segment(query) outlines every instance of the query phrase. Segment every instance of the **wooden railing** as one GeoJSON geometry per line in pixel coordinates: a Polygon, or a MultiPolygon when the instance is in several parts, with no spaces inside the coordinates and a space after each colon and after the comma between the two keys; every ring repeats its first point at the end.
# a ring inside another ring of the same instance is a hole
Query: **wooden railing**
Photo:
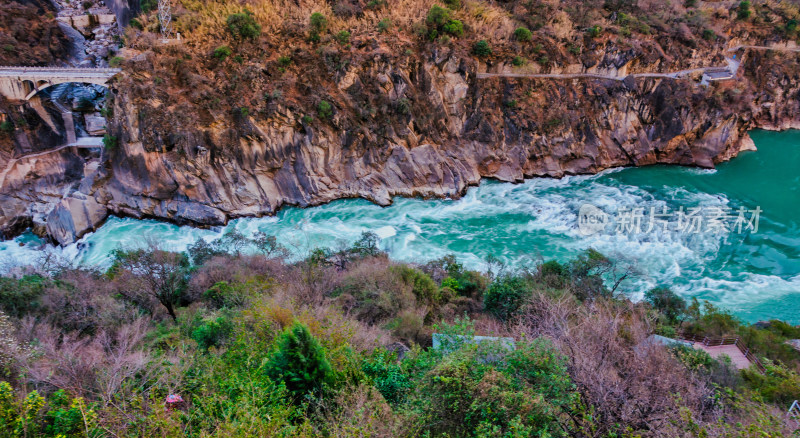
{"type": "Polygon", "coordinates": [[[764,373],[766,369],[760,361],[750,350],[739,337],[731,338],[712,338],[705,336],[685,334],[680,334],[677,338],[696,343],[700,343],[708,347],[728,345],[735,345],[743,354],[748,360],[756,365],[760,372],[764,373]]]}

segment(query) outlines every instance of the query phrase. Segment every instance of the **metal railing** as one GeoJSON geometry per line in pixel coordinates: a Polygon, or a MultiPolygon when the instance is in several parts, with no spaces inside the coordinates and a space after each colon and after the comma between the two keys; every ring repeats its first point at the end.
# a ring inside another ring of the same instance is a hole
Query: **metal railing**
{"type": "Polygon", "coordinates": [[[766,369],[761,362],[744,343],[739,337],[729,338],[713,338],[706,336],[683,334],[677,335],[681,339],[696,343],[700,343],[707,347],[711,347],[729,345],[735,345],[750,362],[756,365],[760,372],[764,373],[766,369]]]}
{"type": "Polygon", "coordinates": [[[791,418],[796,418],[800,421],[800,402],[797,400],[795,400],[788,410],[788,416],[791,418]]]}

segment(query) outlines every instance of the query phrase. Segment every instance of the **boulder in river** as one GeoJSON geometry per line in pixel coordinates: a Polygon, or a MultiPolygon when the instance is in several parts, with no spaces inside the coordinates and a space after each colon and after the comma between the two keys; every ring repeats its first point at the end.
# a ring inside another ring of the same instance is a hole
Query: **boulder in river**
{"type": "Polygon", "coordinates": [[[86,129],[89,135],[96,136],[100,136],[106,134],[106,122],[105,118],[98,113],[92,113],[90,114],[86,114],[84,117],[86,129]]]}
{"type": "Polygon", "coordinates": [[[73,243],[86,233],[93,230],[103,222],[108,213],[106,208],[90,197],[76,198],[78,197],[68,197],[61,200],[49,214],[47,218],[47,233],[62,245],[73,243]]]}

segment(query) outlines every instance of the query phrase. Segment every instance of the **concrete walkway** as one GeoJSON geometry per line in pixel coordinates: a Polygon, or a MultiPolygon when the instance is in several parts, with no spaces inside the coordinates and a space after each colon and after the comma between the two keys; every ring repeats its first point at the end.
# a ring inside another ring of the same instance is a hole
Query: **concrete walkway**
{"type": "Polygon", "coordinates": [[[694,348],[703,350],[705,351],[714,358],[718,358],[723,355],[727,355],[731,359],[732,363],[736,369],[745,369],[750,367],[752,363],[739,349],[736,345],[706,346],[701,342],[694,343],[694,348]]]}
{"type": "Polygon", "coordinates": [[[21,161],[35,158],[57,152],[67,148],[88,149],[103,147],[103,137],[80,137],[73,143],[63,145],[53,149],[39,152],[31,153],[10,159],[5,167],[0,174],[0,188],[4,185],[6,176],[16,163],[21,161]]]}
{"type": "MultiPolygon", "coordinates": [[[[623,76],[615,75],[607,75],[592,73],[537,74],[517,73],[477,73],[477,79],[499,77],[508,78],[538,78],[561,79],[580,79],[584,78],[622,81],[628,76],[634,77],[669,78],[675,79],[698,73],[708,74],[706,73],[725,72],[730,73],[731,77],[735,76],[740,64],[737,59],[725,57],[726,65],[720,66],[703,67],[681,70],[672,72],[638,73],[623,76]]],[[[800,47],[778,47],[750,45],[738,45],[724,50],[727,52],[735,52],[741,49],[770,50],[790,52],[800,52],[800,47]]]]}

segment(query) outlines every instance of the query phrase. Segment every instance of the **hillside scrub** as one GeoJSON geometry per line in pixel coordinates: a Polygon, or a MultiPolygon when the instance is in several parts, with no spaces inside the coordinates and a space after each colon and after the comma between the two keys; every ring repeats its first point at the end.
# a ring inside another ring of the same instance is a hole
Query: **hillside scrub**
{"type": "Polygon", "coordinates": [[[45,66],[57,64],[66,60],[69,56],[70,42],[59,26],[55,16],[56,10],[50,2],[39,0],[18,1],[14,0],[0,0],[0,65],[7,66],[45,66]]]}
{"type": "Polygon", "coordinates": [[[566,263],[551,261],[517,271],[502,267],[500,275],[468,270],[452,256],[418,265],[393,262],[377,248],[378,238],[370,234],[337,250],[314,250],[299,261],[285,261],[282,249],[263,235],[251,239],[233,232],[213,244],[197,242],[188,254],[169,253],[152,246],[118,251],[114,265],[104,272],[66,267],[0,279],[0,401],[3,436],[173,436],[179,433],[195,436],[356,436],[748,436],[755,431],[774,436],[789,436],[781,415],[787,401],[798,397],[800,354],[772,348],[797,334],[800,329],[775,320],[763,328],[747,325],[708,303],[683,305],[663,288],[649,294],[652,302],[633,303],[590,278],[613,271],[614,262],[592,251],[566,263]],[[656,330],[741,334],[769,367],[766,375],[752,369],[741,373],[701,352],[674,350],[642,341],[656,330]],[[473,335],[513,337],[515,348],[497,342],[466,343],[473,335]],[[179,393],[185,404],[164,410],[166,396],[179,393]],[[431,348],[432,333],[450,336],[445,348],[431,348]]]}
{"type": "MultiPolygon", "coordinates": [[[[230,149],[236,149],[236,139],[249,137],[247,125],[237,121],[234,109],[248,107],[254,125],[269,125],[283,108],[301,118],[315,113],[317,102],[309,96],[323,96],[338,109],[335,126],[341,130],[354,130],[366,120],[377,126],[393,125],[393,131],[402,131],[409,117],[422,117],[412,111],[398,114],[394,109],[403,98],[418,102],[425,96],[406,86],[403,96],[383,96],[372,87],[336,88],[343,77],[364,71],[373,71],[375,56],[380,55],[383,64],[394,66],[423,63],[444,47],[453,56],[464,59],[464,71],[490,68],[514,58],[534,60],[526,68],[543,70],[581,64],[586,68],[608,66],[607,54],[621,54],[630,61],[629,73],[677,70],[722,63],[722,50],[731,38],[769,39],[778,22],[785,38],[796,39],[797,8],[789,4],[769,2],[758,7],[759,20],[736,20],[736,11],[724,14],[710,7],[688,8],[678,2],[554,2],[542,1],[491,3],[480,1],[438,3],[426,0],[408,0],[400,7],[386,8],[381,2],[360,0],[314,1],[299,5],[283,0],[260,0],[249,2],[246,9],[229,0],[206,2],[182,0],[175,5],[174,24],[186,44],[168,47],[158,44],[158,35],[150,30],[158,23],[155,10],[136,17],[143,29],[127,28],[125,42],[136,60],[121,63],[128,75],[120,79],[119,87],[132,91],[132,102],[159,120],[171,121],[163,126],[154,123],[154,143],[166,143],[166,150],[176,147],[192,157],[189,143],[182,145],[184,137],[203,136],[213,125],[232,125],[230,149]],[[152,104],[154,98],[174,102],[174,112],[161,114],[167,107],[152,104]],[[191,132],[166,132],[167,126],[192,126],[191,132]],[[221,47],[231,47],[238,62],[218,62],[234,57],[221,47]],[[279,59],[291,54],[292,65],[284,65],[279,59]],[[280,91],[281,100],[262,97],[280,91]]],[[[414,120],[420,134],[433,144],[441,141],[422,120],[414,120]]],[[[524,116],[530,105],[520,104],[506,112],[524,116]]],[[[370,147],[383,148],[390,137],[380,139],[370,147]]],[[[548,131],[548,124],[537,122],[533,127],[548,131]]],[[[520,93],[512,98],[523,104],[526,95],[520,93]]],[[[532,97],[540,97],[546,90],[538,90],[532,97]]]]}

